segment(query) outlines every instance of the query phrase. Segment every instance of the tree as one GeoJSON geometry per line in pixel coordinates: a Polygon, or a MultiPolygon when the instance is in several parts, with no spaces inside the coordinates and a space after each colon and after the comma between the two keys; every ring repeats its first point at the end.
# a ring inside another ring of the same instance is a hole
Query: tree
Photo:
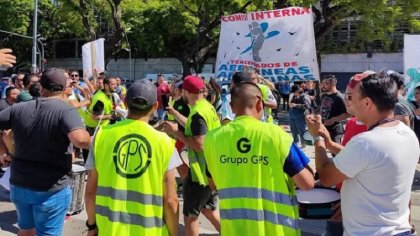
{"type": "MultiPolygon", "coordinates": [[[[0,18],[0,28],[1,30],[15,33],[27,36],[26,38],[3,32],[0,32],[0,47],[8,47],[13,49],[14,53],[17,57],[17,62],[14,70],[18,70],[20,68],[28,67],[31,56],[32,42],[31,41],[33,24],[32,25],[34,1],[32,0],[22,0],[18,1],[0,0],[1,9],[3,17],[0,18]]],[[[74,16],[68,12],[66,12],[52,4],[50,0],[39,0],[38,23],[38,32],[40,37],[48,39],[45,47],[47,56],[52,54],[53,47],[48,46],[55,40],[70,34],[75,35],[77,32],[75,25],[70,22],[76,22],[74,16]]]]}
{"type": "Polygon", "coordinates": [[[283,8],[292,5],[297,5],[312,6],[315,17],[314,24],[315,38],[318,50],[322,50],[324,45],[326,36],[330,34],[334,27],[344,20],[349,20],[358,21],[358,38],[367,43],[372,42],[376,40],[389,41],[389,33],[393,32],[398,24],[404,22],[409,24],[412,32],[420,32],[420,20],[415,18],[415,14],[420,12],[420,1],[414,0],[395,0],[391,1],[375,0],[366,1],[362,0],[323,0],[319,1],[309,0],[277,0],[274,5],[275,8],[283,8]]]}
{"type": "Polygon", "coordinates": [[[218,43],[220,19],[222,15],[244,12],[254,9],[260,8],[267,8],[271,5],[265,4],[269,1],[243,1],[237,0],[233,1],[211,0],[213,1],[201,0],[187,0],[167,1],[147,1],[147,4],[140,5],[136,8],[132,7],[125,9],[123,18],[129,27],[131,28],[130,41],[140,49],[141,53],[147,57],[154,56],[165,56],[174,57],[180,60],[182,64],[184,75],[200,71],[206,60],[215,49],[218,43]]]}
{"type": "Polygon", "coordinates": [[[153,57],[166,56],[178,58],[182,63],[184,74],[187,74],[200,71],[206,59],[214,52],[218,42],[219,34],[220,16],[236,13],[271,8],[282,8],[294,5],[305,6],[311,5],[315,16],[314,23],[315,36],[318,50],[322,51],[325,45],[326,36],[342,21],[346,19],[358,21],[358,38],[363,42],[372,42],[376,40],[389,41],[389,33],[395,29],[396,25],[402,22],[410,22],[412,31],[419,31],[420,27],[419,21],[414,19],[413,14],[420,11],[420,1],[412,0],[395,0],[392,5],[382,0],[365,1],[361,0],[324,0],[320,1],[308,0],[275,0],[273,6],[266,3],[272,1],[245,1],[197,0],[178,0],[176,1],[147,1],[134,7],[125,8],[123,18],[127,25],[131,28],[130,41],[140,49],[142,55],[146,57],[153,57]]]}
{"type": "Polygon", "coordinates": [[[112,58],[118,58],[122,51],[125,45],[126,32],[122,21],[121,14],[122,16],[121,0],[108,0],[104,1],[98,0],[62,0],[66,5],[72,8],[74,12],[78,12],[83,24],[85,38],[89,41],[95,40],[100,37],[105,38],[105,49],[106,65],[110,60],[112,58]],[[110,22],[112,22],[112,27],[110,26],[110,22]]]}

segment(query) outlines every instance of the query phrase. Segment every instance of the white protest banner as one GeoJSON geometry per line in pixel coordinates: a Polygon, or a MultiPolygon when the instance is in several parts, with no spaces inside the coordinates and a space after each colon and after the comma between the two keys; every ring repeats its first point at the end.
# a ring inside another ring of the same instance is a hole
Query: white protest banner
{"type": "Polygon", "coordinates": [[[94,76],[93,75],[93,69],[96,68],[99,73],[105,71],[104,43],[104,39],[102,38],[97,40],[87,43],[82,46],[83,71],[88,73],[88,77],[94,76]]]}
{"type": "Polygon", "coordinates": [[[407,100],[414,100],[414,88],[420,85],[420,35],[412,35],[404,34],[404,67],[405,81],[407,92],[407,100]]]}
{"type": "Polygon", "coordinates": [[[319,73],[317,61],[313,25],[313,17],[311,8],[293,7],[282,9],[224,16],[221,19],[221,30],[216,65],[216,76],[219,78],[230,78],[237,71],[242,71],[246,65],[251,68],[259,68],[262,76],[273,81],[290,81],[319,80],[319,73]]]}

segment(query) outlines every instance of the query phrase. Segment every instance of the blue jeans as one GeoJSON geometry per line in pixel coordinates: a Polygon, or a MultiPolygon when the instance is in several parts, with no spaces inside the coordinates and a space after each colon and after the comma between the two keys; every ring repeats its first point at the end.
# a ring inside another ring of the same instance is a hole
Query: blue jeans
{"type": "Polygon", "coordinates": [[[322,236],[342,236],[344,231],[343,226],[343,225],[342,221],[335,221],[327,220],[326,228],[324,234],[323,232],[322,236]]]}
{"type": "Polygon", "coordinates": [[[295,143],[297,144],[299,142],[299,138],[300,136],[300,141],[303,146],[304,142],[303,135],[306,129],[306,122],[303,113],[300,115],[290,115],[289,118],[290,127],[294,142],[295,143]]]}
{"type": "Polygon", "coordinates": [[[18,217],[18,227],[25,230],[36,228],[36,235],[61,235],[62,233],[64,221],[67,211],[71,201],[72,194],[70,188],[68,187],[55,192],[46,192],[36,191],[11,185],[10,193],[11,201],[15,204],[18,217]]]}

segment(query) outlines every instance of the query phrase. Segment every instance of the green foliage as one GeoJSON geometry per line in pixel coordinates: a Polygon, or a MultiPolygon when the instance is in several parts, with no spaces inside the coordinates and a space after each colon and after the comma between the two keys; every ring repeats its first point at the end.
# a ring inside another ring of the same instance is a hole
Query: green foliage
{"type": "MultiPolygon", "coordinates": [[[[312,6],[319,11],[314,23],[315,32],[318,49],[325,52],[353,52],[364,51],[366,43],[382,41],[383,49],[393,51],[402,46],[389,35],[394,33],[396,27],[402,25],[409,25],[411,33],[420,33],[420,21],[418,15],[420,11],[420,0],[396,0],[392,1],[380,0],[317,0],[276,0],[272,1],[262,0],[162,0],[121,0],[122,16],[121,24],[128,37],[131,48],[135,48],[133,56],[158,57],[168,56],[180,59],[184,65],[202,65],[208,56],[215,53],[219,36],[220,16],[241,12],[255,11],[290,6],[312,6]],[[343,20],[357,20],[357,37],[346,43],[334,42],[330,36],[331,30],[343,20]]],[[[52,45],[53,40],[64,38],[92,38],[82,20],[84,16],[88,24],[98,37],[112,38],[116,29],[113,22],[112,11],[108,0],[58,0],[58,6],[51,5],[51,0],[39,0],[39,32],[43,37],[48,39],[48,45],[52,45]],[[80,2],[85,3],[85,8],[81,8],[80,2]]],[[[0,29],[31,36],[32,26],[33,0],[0,0],[2,15],[0,19],[0,29]]],[[[30,55],[31,40],[16,37],[0,33],[0,47],[13,47],[22,60],[30,55]]],[[[126,42],[122,42],[122,47],[127,47],[126,42]]]]}

